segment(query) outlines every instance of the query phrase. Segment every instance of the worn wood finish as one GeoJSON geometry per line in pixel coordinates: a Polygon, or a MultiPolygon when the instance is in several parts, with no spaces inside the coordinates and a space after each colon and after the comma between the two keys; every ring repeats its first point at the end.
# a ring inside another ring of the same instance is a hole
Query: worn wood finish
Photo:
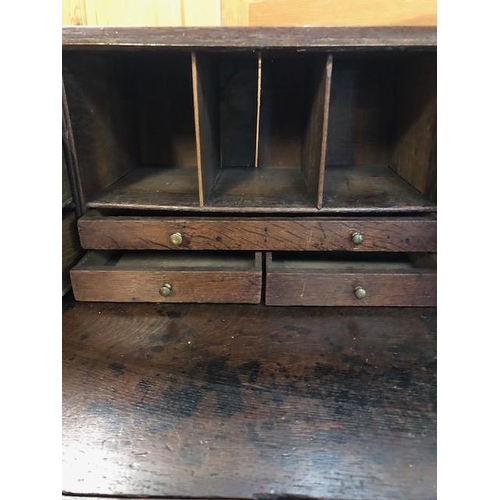
{"type": "Polygon", "coordinates": [[[62,42],[65,49],[105,46],[111,46],[116,48],[137,47],[164,47],[198,49],[221,48],[245,48],[249,49],[300,48],[315,50],[363,50],[405,48],[410,50],[435,49],[437,45],[437,31],[435,27],[338,27],[334,28],[316,27],[258,28],[164,28],[157,27],[137,28],[103,27],[62,27],[62,42]]]}
{"type": "Polygon", "coordinates": [[[308,194],[304,177],[299,168],[277,167],[267,168],[260,165],[258,169],[245,167],[223,169],[212,191],[209,202],[205,208],[217,208],[221,211],[273,211],[283,211],[291,209],[316,211],[314,196],[308,194]]]}
{"type": "Polygon", "coordinates": [[[94,196],[138,165],[137,146],[137,124],[133,111],[129,105],[123,105],[133,101],[135,97],[132,76],[121,58],[106,56],[94,53],[63,53],[63,75],[74,143],[76,149],[78,176],[81,183],[84,202],[94,196]]]}
{"type": "Polygon", "coordinates": [[[266,498],[294,495],[315,498],[358,500],[436,499],[436,316],[434,310],[367,308],[277,308],[257,306],[206,305],[98,304],[66,302],[63,314],[63,412],[63,491],[74,494],[183,497],[266,498]]]}
{"type": "Polygon", "coordinates": [[[199,192],[199,204],[203,207],[208,199],[217,177],[221,173],[220,154],[220,116],[218,110],[218,93],[216,69],[206,54],[197,54],[192,52],[192,66],[195,122],[197,149],[197,157],[199,192]]]}
{"type": "Polygon", "coordinates": [[[80,239],[84,248],[99,250],[178,250],[205,250],[304,250],[309,251],[326,250],[409,252],[435,252],[437,248],[437,219],[432,217],[392,217],[387,219],[360,217],[333,219],[311,218],[227,217],[190,218],[170,217],[106,216],[92,210],[78,220],[80,239]],[[179,247],[171,243],[169,236],[179,231],[184,239],[179,247]],[[351,241],[354,232],[361,232],[365,240],[357,246],[351,241]]]}
{"type": "Polygon", "coordinates": [[[165,254],[141,252],[134,254],[112,255],[96,255],[91,251],[71,271],[71,278],[75,299],[82,301],[138,302],[249,303],[260,303],[262,276],[261,255],[250,256],[240,255],[232,258],[223,253],[218,256],[190,255],[186,257],[182,255],[169,253],[165,254]],[[158,291],[167,282],[172,288],[170,295],[164,298],[158,291]]]}
{"type": "MultiPolygon", "coordinates": [[[[191,56],[189,52],[179,54],[169,54],[149,53],[131,54],[129,65],[138,76],[135,105],[139,123],[140,165],[158,165],[172,167],[196,167],[197,163],[193,103],[191,56]]],[[[130,101],[121,103],[126,107],[135,106],[130,101]]],[[[196,188],[196,176],[193,180],[196,188]]]]}
{"type": "Polygon", "coordinates": [[[378,261],[356,254],[360,258],[355,260],[351,257],[338,258],[331,253],[322,260],[309,258],[302,255],[295,259],[286,254],[278,261],[267,254],[265,304],[270,305],[345,306],[394,306],[435,307],[437,299],[436,284],[436,269],[432,269],[416,267],[399,259],[391,261],[389,256],[378,261]],[[358,285],[368,292],[365,298],[357,299],[353,293],[358,285]]]}
{"type": "Polygon", "coordinates": [[[259,156],[259,166],[264,167],[293,167],[300,168],[302,164],[302,144],[305,133],[305,126],[311,103],[314,84],[312,74],[320,62],[314,56],[276,57],[264,54],[262,62],[262,84],[259,156]]]}
{"type": "Polygon", "coordinates": [[[417,57],[407,62],[402,62],[399,68],[396,101],[397,102],[394,127],[395,136],[391,159],[391,165],[397,173],[418,190],[423,193],[432,201],[436,201],[437,197],[436,151],[437,147],[437,59],[435,54],[417,57]]]}
{"type": "Polygon", "coordinates": [[[71,268],[82,253],[82,250],[79,243],[76,215],[74,211],[68,213],[63,215],[62,220],[62,292],[63,296],[70,288],[70,277],[69,272],[71,268]]]}
{"type": "Polygon", "coordinates": [[[389,155],[395,91],[395,56],[363,58],[343,57],[334,54],[334,65],[329,106],[328,137],[326,157],[326,165],[388,165],[389,155]]]}
{"type": "Polygon", "coordinates": [[[72,193],[68,173],[64,150],[62,152],[62,209],[64,209],[71,206],[73,202],[72,193]]]}
{"type": "Polygon", "coordinates": [[[322,65],[320,61],[314,69],[319,73],[313,77],[314,84],[311,107],[306,126],[306,133],[302,150],[302,169],[304,173],[309,190],[317,197],[317,207],[321,210],[323,202],[324,174],[326,158],[330,95],[333,59],[330,53],[322,65]]]}
{"type": "Polygon", "coordinates": [[[84,213],[83,205],[84,201],[83,190],[78,164],[76,149],[69,110],[65,87],[63,81],[62,88],[62,142],[63,160],[66,164],[68,175],[68,179],[72,188],[72,193],[74,197],[73,201],[75,206],[75,211],[78,217],[84,213]]]}
{"type": "Polygon", "coordinates": [[[323,201],[323,211],[356,212],[375,212],[380,213],[403,212],[421,213],[426,212],[432,212],[436,210],[436,204],[426,198],[399,176],[386,166],[370,165],[362,166],[335,166],[326,168],[323,201]]]}
{"type": "Polygon", "coordinates": [[[233,54],[214,58],[219,67],[218,74],[218,110],[220,117],[221,164],[223,168],[228,167],[256,167],[256,147],[258,99],[259,92],[258,85],[259,58],[254,53],[240,54],[235,58],[233,54]]]}
{"type": "Polygon", "coordinates": [[[166,210],[180,210],[191,207],[199,210],[199,205],[197,181],[197,172],[195,167],[162,167],[138,167],[90,200],[86,204],[87,208],[122,209],[154,209],[160,207],[166,210]]]}

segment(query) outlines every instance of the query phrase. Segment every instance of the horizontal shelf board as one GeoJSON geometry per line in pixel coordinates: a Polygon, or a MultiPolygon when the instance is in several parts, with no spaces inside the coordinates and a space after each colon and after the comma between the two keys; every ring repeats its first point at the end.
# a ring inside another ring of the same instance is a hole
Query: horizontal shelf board
{"type": "Polygon", "coordinates": [[[159,206],[171,209],[176,208],[199,207],[197,180],[197,168],[193,167],[138,167],[113,184],[100,195],[86,204],[90,208],[136,208],[153,209],[159,206]]]}
{"type": "Polygon", "coordinates": [[[186,28],[144,27],[62,27],[62,48],[72,48],[110,46],[119,48],[140,47],[204,48],[251,49],[270,48],[337,49],[360,50],[401,48],[414,49],[435,49],[437,44],[437,27],[283,27],[279,28],[191,27],[186,28]]]}
{"type": "Polygon", "coordinates": [[[355,211],[382,212],[402,211],[407,212],[428,212],[435,211],[436,205],[429,201],[387,166],[332,166],[326,168],[323,201],[325,210],[334,209],[355,211]]]}
{"type": "Polygon", "coordinates": [[[206,204],[215,207],[309,207],[314,208],[314,199],[308,194],[304,176],[299,168],[279,167],[230,167],[222,169],[206,204]]]}
{"type": "Polygon", "coordinates": [[[197,212],[216,212],[261,213],[265,212],[314,213],[414,213],[435,212],[435,206],[386,166],[336,166],[327,168],[325,175],[324,205],[320,212],[316,209],[313,196],[308,193],[302,172],[298,168],[284,167],[229,167],[222,170],[204,208],[199,207],[197,184],[196,167],[138,167],[112,185],[95,198],[87,203],[87,208],[110,209],[124,209],[197,212]]]}

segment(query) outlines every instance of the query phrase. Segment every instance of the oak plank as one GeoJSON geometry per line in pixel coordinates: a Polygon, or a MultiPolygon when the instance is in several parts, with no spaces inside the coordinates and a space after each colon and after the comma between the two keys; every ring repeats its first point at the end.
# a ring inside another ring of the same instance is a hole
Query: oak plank
{"type": "Polygon", "coordinates": [[[236,218],[220,217],[199,218],[144,216],[114,216],[102,215],[95,211],[91,211],[78,220],[80,239],[84,248],[99,250],[186,250],[286,250],[329,251],[378,252],[382,251],[397,252],[435,252],[437,248],[437,219],[432,217],[348,218],[312,218],[240,217],[236,218]],[[180,232],[183,240],[180,245],[171,244],[170,235],[180,232]],[[357,245],[353,243],[351,235],[359,231],[363,236],[363,242],[357,245]]]}

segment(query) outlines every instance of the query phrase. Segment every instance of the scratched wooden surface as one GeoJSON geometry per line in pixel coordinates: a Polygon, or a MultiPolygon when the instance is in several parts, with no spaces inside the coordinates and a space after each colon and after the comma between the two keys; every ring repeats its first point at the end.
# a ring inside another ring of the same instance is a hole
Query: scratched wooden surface
{"type": "Polygon", "coordinates": [[[349,500],[436,498],[436,317],[434,309],[273,308],[257,306],[75,303],[69,296],[63,303],[63,492],[90,496],[113,495],[172,497],[279,498],[283,495],[349,500]]]}

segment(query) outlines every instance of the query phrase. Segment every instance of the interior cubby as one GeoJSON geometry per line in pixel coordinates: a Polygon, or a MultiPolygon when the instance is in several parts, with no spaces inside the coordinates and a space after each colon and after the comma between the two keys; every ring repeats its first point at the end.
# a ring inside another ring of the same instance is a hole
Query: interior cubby
{"type": "Polygon", "coordinates": [[[390,212],[434,212],[436,205],[436,53],[414,52],[415,53],[371,54],[334,53],[329,109],[328,136],[326,147],[325,172],[323,198],[323,209],[327,211],[390,212]]]}
{"type": "Polygon", "coordinates": [[[202,192],[205,206],[229,209],[238,207],[259,210],[287,208],[313,208],[317,205],[320,165],[321,133],[317,128],[324,118],[323,98],[325,90],[326,55],[282,54],[271,55],[258,53],[230,55],[211,55],[196,53],[197,95],[194,106],[198,109],[201,152],[202,192]]]}
{"type": "Polygon", "coordinates": [[[63,73],[68,112],[71,123],[78,162],[77,171],[82,197],[87,208],[114,209],[174,209],[199,206],[197,180],[197,161],[192,89],[191,54],[156,51],[76,51],[63,53],[63,73]]]}
{"type": "Polygon", "coordinates": [[[236,50],[223,52],[178,50],[103,50],[73,49],[63,52],[63,73],[67,116],[73,136],[76,189],[83,207],[104,210],[147,211],[274,212],[373,213],[423,213],[436,211],[436,52],[426,51],[319,52],[236,50]]]}

